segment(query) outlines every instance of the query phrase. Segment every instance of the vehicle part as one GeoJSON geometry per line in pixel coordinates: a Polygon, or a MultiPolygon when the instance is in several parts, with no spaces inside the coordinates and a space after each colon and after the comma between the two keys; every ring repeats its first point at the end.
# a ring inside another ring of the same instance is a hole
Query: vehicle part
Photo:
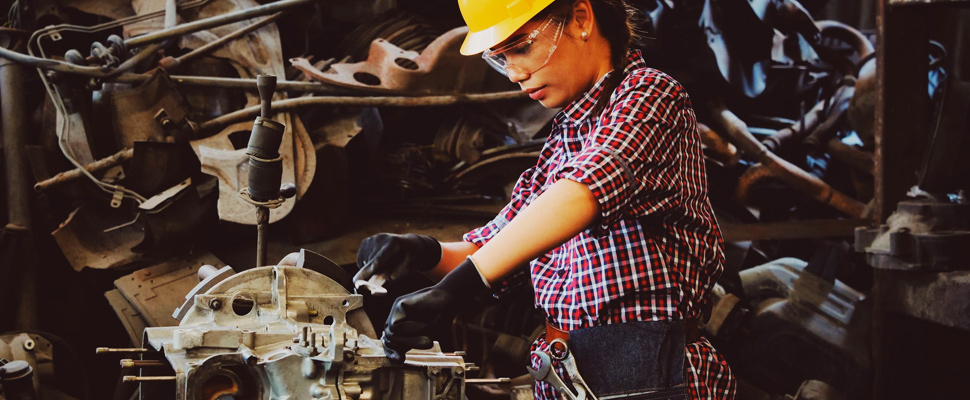
{"type": "Polygon", "coordinates": [[[740,299],[719,289],[713,292],[714,313],[704,329],[717,338],[718,350],[725,353],[737,374],[758,387],[773,393],[795,393],[804,380],[817,379],[826,382],[852,398],[864,398],[870,387],[867,378],[870,365],[868,339],[871,326],[871,305],[863,294],[836,280],[828,281],[809,271],[831,269],[826,260],[807,262],[793,258],[782,258],[763,265],[740,271],[743,293],[740,299]]]}
{"type": "Polygon", "coordinates": [[[395,10],[391,10],[382,14],[374,19],[361,24],[351,32],[347,36],[336,49],[337,55],[346,55],[355,61],[362,61],[366,59],[373,40],[382,39],[403,50],[420,53],[442,33],[429,23],[409,14],[395,10]]]}
{"type": "Polygon", "coordinates": [[[911,200],[898,203],[897,210],[888,220],[886,224],[874,229],[860,229],[856,231],[855,250],[867,252],[867,262],[874,267],[882,269],[941,271],[966,270],[970,269],[970,205],[956,203],[921,200],[911,200]]]}
{"type": "MultiPolygon", "coordinates": [[[[527,98],[527,94],[519,91],[478,94],[448,95],[420,96],[415,97],[393,96],[343,97],[332,96],[324,97],[308,97],[275,101],[274,107],[279,111],[289,111],[310,106],[337,106],[360,107],[410,107],[445,106],[459,104],[467,104],[486,103],[500,101],[521,100],[527,98]]],[[[200,131],[207,131],[221,128],[229,124],[256,116],[260,110],[258,106],[252,106],[200,124],[199,127],[200,131]]]]}
{"type": "Polygon", "coordinates": [[[743,202],[747,201],[749,190],[754,184],[764,178],[773,177],[781,180],[795,188],[832,207],[852,217],[861,217],[865,208],[865,204],[837,191],[827,184],[796,166],[774,154],[754,138],[748,129],[747,125],[722,104],[711,104],[712,116],[715,120],[715,125],[725,131],[732,142],[750,159],[759,163],[748,169],[742,176],[736,189],[736,195],[743,202]]]}
{"type": "MultiPolygon", "coordinates": [[[[115,288],[131,306],[147,327],[170,326],[177,326],[179,317],[173,316],[171,311],[183,303],[184,295],[199,284],[198,276],[205,266],[223,265],[218,258],[208,252],[195,252],[139,270],[114,281],[115,288]]],[[[139,343],[141,336],[140,329],[135,336],[133,343],[139,343]]],[[[115,311],[124,322],[126,318],[122,317],[122,312],[116,306],[115,311]]]]}
{"type": "MultiPolygon", "coordinates": [[[[252,216],[252,207],[238,195],[250,171],[248,157],[243,149],[253,126],[244,124],[225,124],[217,126],[199,126],[198,132],[203,138],[190,142],[202,165],[202,171],[219,179],[218,215],[221,220],[252,226],[256,221],[252,216]]],[[[214,56],[227,58],[240,76],[247,77],[263,74],[282,76],[284,71],[279,31],[271,24],[264,29],[255,32],[245,41],[234,41],[215,51],[214,56]]],[[[300,198],[309,187],[316,170],[316,160],[311,141],[299,117],[290,113],[281,113],[275,118],[286,127],[279,152],[282,157],[283,182],[293,182],[297,189],[296,198],[300,198]]],[[[218,0],[200,11],[199,17],[203,18],[210,13],[223,13],[227,10],[240,10],[256,6],[255,2],[248,0],[218,0]]],[[[241,27],[233,24],[212,31],[198,32],[183,39],[183,47],[200,47],[223,31],[227,34],[241,27]]],[[[289,214],[295,202],[285,202],[269,218],[270,223],[277,221],[289,214]]],[[[251,93],[246,93],[247,104],[258,106],[259,98],[251,93]]],[[[280,107],[275,107],[276,112],[287,111],[280,107]]]]}
{"type": "Polygon", "coordinates": [[[206,54],[221,47],[229,42],[245,35],[279,19],[284,13],[277,13],[259,21],[232,32],[215,40],[178,57],[166,57],[159,61],[159,66],[170,72],[177,70],[180,65],[195,58],[206,54]]]}
{"type": "MultiPolygon", "coordinates": [[[[110,156],[86,165],[82,167],[90,173],[95,173],[121,164],[131,160],[134,153],[133,149],[129,148],[120,151],[110,156]]],[[[42,192],[52,187],[85,177],[79,169],[73,169],[71,170],[62,172],[50,178],[37,182],[34,186],[34,190],[38,192],[42,192]]]]}
{"type": "MultiPolygon", "coordinates": [[[[363,297],[351,294],[339,284],[323,275],[303,268],[274,266],[256,268],[235,274],[194,297],[192,306],[178,327],[148,328],[145,332],[145,346],[153,350],[141,358],[147,360],[156,355],[164,356],[176,373],[172,376],[152,376],[144,373],[134,380],[175,379],[175,399],[211,399],[221,393],[239,399],[327,398],[372,399],[462,399],[464,395],[464,374],[468,367],[460,356],[441,353],[437,346],[429,350],[412,350],[403,367],[392,366],[384,355],[384,351],[361,307],[363,297]]],[[[167,394],[142,390],[142,399],[172,398],[167,394]]]]}
{"type": "MultiPolygon", "coordinates": [[[[282,0],[280,1],[248,8],[205,19],[199,20],[124,40],[124,45],[128,48],[135,48],[156,44],[163,41],[199,31],[265,15],[312,3],[315,0],[282,0]]],[[[139,52],[139,56],[129,59],[116,68],[105,70],[98,66],[78,66],[70,63],[47,58],[40,58],[0,48],[0,57],[41,69],[47,69],[65,73],[76,74],[94,77],[104,77],[116,75],[129,70],[146,58],[153,55],[161,47],[157,46],[150,46],[139,52]]]]}
{"type": "MultiPolygon", "coordinates": [[[[8,400],[49,398],[67,400],[75,399],[56,389],[57,382],[55,372],[54,347],[51,341],[39,333],[22,333],[0,334],[0,359],[11,362],[4,366],[4,361],[0,361],[0,385],[3,389],[3,394],[8,400]],[[41,397],[29,397],[39,395],[41,397]]],[[[68,351],[71,349],[60,349],[62,343],[58,342],[58,350],[68,351]]],[[[68,353],[57,352],[60,355],[68,353]]]]}
{"type": "MultiPolygon", "coordinates": [[[[251,91],[257,90],[256,80],[252,79],[174,75],[168,77],[177,85],[226,88],[235,89],[245,89],[251,91]]],[[[277,90],[281,92],[313,93],[330,95],[339,94],[354,94],[353,90],[316,83],[293,81],[278,81],[277,90]]],[[[105,78],[106,82],[135,84],[139,84],[150,79],[152,75],[142,74],[124,74],[109,78],[105,78]]]]}
{"type": "Polygon", "coordinates": [[[285,126],[271,119],[272,113],[272,98],[275,91],[276,77],[272,75],[261,75],[257,78],[261,104],[261,116],[255,120],[246,153],[249,157],[248,186],[240,191],[242,198],[256,207],[257,213],[257,254],[255,267],[266,266],[266,250],[268,245],[267,230],[269,222],[270,208],[279,208],[286,199],[295,196],[296,190],[291,183],[281,187],[281,178],[283,171],[283,158],[278,152],[283,139],[285,126]]]}
{"type": "Polygon", "coordinates": [[[371,45],[370,52],[366,61],[353,64],[336,63],[331,65],[327,72],[316,70],[306,59],[296,58],[290,60],[292,65],[314,79],[329,84],[381,93],[416,95],[467,93],[480,93],[484,91],[485,77],[488,67],[482,63],[459,54],[458,49],[467,32],[467,26],[452,30],[442,35],[419,54],[415,52],[403,50],[383,39],[377,39],[371,45]]]}
{"type": "Polygon", "coordinates": [[[125,90],[103,90],[103,95],[109,105],[116,146],[121,149],[133,147],[135,142],[155,142],[184,143],[194,137],[189,119],[190,113],[188,103],[164,72],[157,70],[150,79],[133,88],[125,90]],[[164,112],[164,119],[159,114],[164,112]]]}

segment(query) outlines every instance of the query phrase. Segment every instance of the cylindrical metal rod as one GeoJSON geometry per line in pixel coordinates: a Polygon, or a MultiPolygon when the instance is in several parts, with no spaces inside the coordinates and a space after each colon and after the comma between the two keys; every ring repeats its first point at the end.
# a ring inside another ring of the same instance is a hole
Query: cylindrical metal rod
{"type": "Polygon", "coordinates": [[[148,352],[148,349],[142,348],[114,348],[100,347],[96,349],[96,354],[111,353],[141,353],[148,352]]]}
{"type": "Polygon", "coordinates": [[[175,58],[175,66],[199,56],[210,52],[221,47],[229,42],[249,33],[277,20],[284,13],[277,13],[273,15],[228,34],[187,53],[179,57],[175,58]]]}
{"type": "Polygon", "coordinates": [[[466,379],[465,382],[467,384],[511,384],[511,378],[494,378],[490,379],[485,378],[481,379],[466,379]]]}
{"type": "Polygon", "coordinates": [[[170,29],[165,29],[125,40],[126,47],[133,48],[192,33],[203,30],[269,14],[314,2],[316,0],[283,0],[265,5],[245,9],[196,21],[180,25],[170,29]]]}
{"type": "Polygon", "coordinates": [[[119,361],[122,368],[132,368],[155,367],[162,367],[166,365],[164,362],[157,360],[139,360],[127,359],[123,359],[119,361]]]}
{"type": "Polygon", "coordinates": [[[267,265],[267,251],[268,239],[266,236],[269,223],[269,208],[265,207],[257,207],[257,258],[256,267],[261,267],[267,265]]]}
{"type": "Polygon", "coordinates": [[[169,29],[174,28],[177,24],[177,9],[176,0],[166,0],[164,27],[165,29],[169,29]]]}
{"type": "MultiPolygon", "coordinates": [[[[133,149],[125,149],[113,155],[84,166],[84,169],[92,173],[106,169],[120,164],[132,158],[133,154],[133,149]]],[[[54,186],[74,180],[84,176],[80,169],[75,168],[70,170],[59,173],[53,177],[37,183],[33,186],[35,191],[40,192],[54,186]]]]}
{"type": "Polygon", "coordinates": [[[123,382],[140,382],[163,381],[173,381],[177,380],[177,376],[123,376],[123,382]]]}
{"type": "Polygon", "coordinates": [[[275,75],[259,75],[257,78],[257,87],[261,101],[260,106],[260,116],[265,119],[272,119],[272,99],[275,93],[277,80],[275,75]]]}
{"type": "MultiPolygon", "coordinates": [[[[255,79],[232,78],[173,75],[168,77],[178,85],[212,87],[251,90],[257,90],[257,83],[255,79]]],[[[294,81],[277,81],[277,90],[287,92],[316,93],[329,95],[340,94],[351,95],[358,93],[362,96],[371,94],[319,83],[294,81]]],[[[105,82],[136,84],[146,81],[152,77],[147,74],[126,74],[106,79],[105,82]]]]}
{"type": "MultiPolygon", "coordinates": [[[[27,140],[27,103],[24,66],[5,59],[0,59],[0,116],[3,145],[8,221],[6,229],[11,232],[20,232],[26,240],[25,244],[30,243],[31,228],[30,185],[25,147],[27,140]]],[[[35,260],[30,254],[30,246],[25,246],[17,251],[18,262],[23,263],[17,289],[19,305],[13,308],[16,312],[14,322],[19,329],[26,330],[37,328],[36,295],[36,276],[35,260]]],[[[14,48],[22,42],[15,37],[16,33],[9,33],[14,48]]],[[[0,35],[9,35],[5,32],[0,35]]]]}
{"type": "MultiPolygon", "coordinates": [[[[457,104],[478,103],[524,99],[528,94],[518,91],[494,93],[408,97],[401,96],[395,97],[382,96],[364,97],[336,97],[314,97],[279,100],[273,104],[275,112],[284,112],[308,106],[392,107],[444,106],[457,104]]],[[[218,129],[230,124],[252,118],[258,115],[261,110],[260,106],[252,106],[214,119],[200,124],[199,131],[206,131],[218,129]]]]}
{"type": "Polygon", "coordinates": [[[0,113],[2,121],[3,145],[5,160],[5,164],[8,223],[30,229],[30,191],[24,189],[30,187],[28,176],[28,164],[25,151],[27,130],[26,119],[28,113],[27,108],[24,67],[6,59],[0,59],[0,98],[0,113]]]}

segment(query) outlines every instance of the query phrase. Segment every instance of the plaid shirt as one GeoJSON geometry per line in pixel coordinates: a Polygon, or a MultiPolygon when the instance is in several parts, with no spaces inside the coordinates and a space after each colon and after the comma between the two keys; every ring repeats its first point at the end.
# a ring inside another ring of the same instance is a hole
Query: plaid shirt
{"type": "MultiPolygon", "coordinates": [[[[514,187],[510,203],[488,224],[466,234],[463,239],[481,246],[496,234],[526,206],[560,178],[588,184],[602,211],[597,224],[531,262],[531,278],[536,296],[536,306],[544,310],[551,324],[565,330],[630,321],[679,320],[698,318],[703,303],[723,268],[722,240],[707,195],[707,184],[700,142],[690,101],[684,88],[665,73],[647,68],[638,50],[630,53],[626,74],[601,115],[591,115],[591,108],[602,93],[606,76],[558,114],[536,165],[523,173],[514,187]]],[[[687,347],[691,398],[720,399],[734,397],[735,381],[725,361],[705,339],[687,347]]],[[[536,399],[556,398],[555,392],[543,382],[537,383],[536,399]]],[[[542,351],[547,347],[543,336],[532,347],[542,351]]]]}

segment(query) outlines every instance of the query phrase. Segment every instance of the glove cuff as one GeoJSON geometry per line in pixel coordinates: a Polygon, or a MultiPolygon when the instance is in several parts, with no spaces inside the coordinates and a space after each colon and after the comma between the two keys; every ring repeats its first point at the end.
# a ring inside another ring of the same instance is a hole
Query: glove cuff
{"type": "Polygon", "coordinates": [[[419,244],[421,248],[420,254],[420,258],[415,264],[415,270],[419,272],[426,272],[435,268],[441,260],[442,256],[442,248],[439,242],[434,238],[429,236],[413,234],[408,234],[413,236],[415,242],[419,244]]]}
{"type": "Polygon", "coordinates": [[[484,278],[474,263],[471,257],[469,257],[443,278],[436,286],[441,289],[449,292],[455,294],[457,298],[465,298],[470,299],[479,294],[488,290],[487,284],[484,278]]]}

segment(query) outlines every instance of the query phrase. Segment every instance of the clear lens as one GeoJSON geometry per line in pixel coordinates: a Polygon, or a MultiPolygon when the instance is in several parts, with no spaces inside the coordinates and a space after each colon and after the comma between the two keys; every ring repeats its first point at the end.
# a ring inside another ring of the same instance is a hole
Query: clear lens
{"type": "Polygon", "coordinates": [[[551,57],[557,46],[565,24],[565,19],[560,16],[550,15],[533,31],[528,35],[495,49],[486,50],[482,55],[489,65],[507,77],[511,71],[520,74],[531,74],[545,66],[551,57]]]}

